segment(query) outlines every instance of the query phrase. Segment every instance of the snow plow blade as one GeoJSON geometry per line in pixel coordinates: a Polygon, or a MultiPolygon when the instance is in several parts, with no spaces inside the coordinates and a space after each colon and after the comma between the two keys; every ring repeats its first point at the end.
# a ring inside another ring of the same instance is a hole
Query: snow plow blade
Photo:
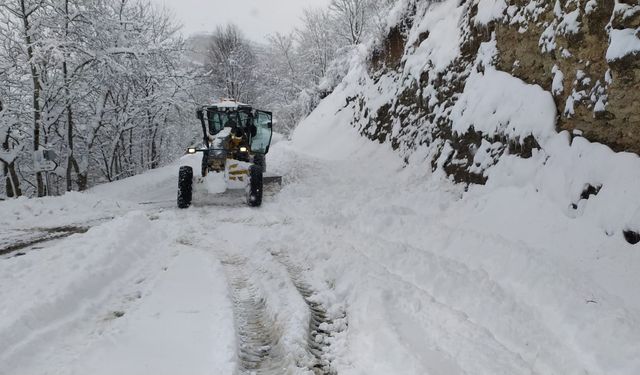
{"type": "Polygon", "coordinates": [[[278,185],[282,185],[282,176],[264,176],[263,178],[263,182],[266,186],[267,184],[272,185],[276,184],[278,185]]]}

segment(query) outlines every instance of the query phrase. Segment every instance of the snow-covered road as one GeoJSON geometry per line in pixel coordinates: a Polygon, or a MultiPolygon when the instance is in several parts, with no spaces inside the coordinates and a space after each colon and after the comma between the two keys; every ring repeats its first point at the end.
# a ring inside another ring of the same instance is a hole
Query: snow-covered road
{"type": "Polygon", "coordinates": [[[622,239],[594,233],[592,223],[563,215],[543,196],[532,193],[526,186],[464,189],[427,172],[422,165],[405,166],[390,150],[364,142],[348,130],[331,130],[340,142],[321,139],[326,130],[308,127],[298,135],[300,141],[275,145],[269,156],[269,168],[285,176],[283,187],[269,191],[260,209],[249,209],[240,198],[227,198],[224,205],[197,205],[185,211],[174,207],[177,164],[80,194],[36,200],[23,199],[0,203],[3,240],[12,235],[63,226],[91,226],[88,231],[21,249],[23,256],[5,255],[0,265],[0,375],[70,374],[214,374],[251,373],[428,374],[432,375],[601,374],[635,375],[640,372],[640,301],[638,297],[640,254],[622,239]]]}

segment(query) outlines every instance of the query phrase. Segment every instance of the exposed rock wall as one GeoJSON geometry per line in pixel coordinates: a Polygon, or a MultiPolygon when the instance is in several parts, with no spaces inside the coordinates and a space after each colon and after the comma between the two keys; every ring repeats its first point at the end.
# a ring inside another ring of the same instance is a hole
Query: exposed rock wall
{"type": "Polygon", "coordinates": [[[459,182],[482,183],[486,180],[483,171],[505,153],[515,153],[527,158],[539,144],[534,134],[514,134],[505,130],[510,124],[497,124],[494,132],[475,131],[473,127],[463,132],[453,130],[455,107],[470,77],[480,74],[489,67],[507,73],[531,85],[538,85],[551,94],[557,108],[556,131],[569,130],[576,135],[583,135],[589,140],[604,143],[616,151],[640,152],[640,0],[531,0],[447,0],[441,1],[401,0],[396,11],[401,13],[396,25],[391,27],[387,38],[376,47],[366,63],[366,73],[358,80],[357,109],[353,124],[367,137],[383,142],[390,142],[394,148],[408,157],[426,145],[434,168],[441,167],[459,182]],[[477,156],[479,149],[486,157],[479,163],[477,156]],[[494,50],[490,53],[483,51],[490,47],[494,50]]]}
{"type": "Polygon", "coordinates": [[[499,55],[498,67],[531,84],[538,84],[553,94],[559,111],[558,129],[583,131],[588,139],[606,144],[616,151],[640,152],[640,61],[638,53],[630,53],[618,58],[607,59],[611,33],[621,30],[637,29],[640,25],[640,8],[637,1],[633,4],[617,3],[613,0],[575,1],[558,2],[560,1],[538,1],[540,13],[529,13],[523,5],[530,2],[514,2],[519,10],[512,16],[507,15],[496,27],[499,55]]]}

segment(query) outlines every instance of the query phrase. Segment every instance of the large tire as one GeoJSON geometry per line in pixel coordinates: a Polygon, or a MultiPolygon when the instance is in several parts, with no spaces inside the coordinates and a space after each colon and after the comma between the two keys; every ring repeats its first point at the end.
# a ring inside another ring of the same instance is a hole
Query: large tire
{"type": "Polygon", "coordinates": [[[249,172],[250,178],[248,187],[247,198],[247,204],[252,207],[258,207],[262,204],[263,186],[263,178],[262,167],[254,164],[250,166],[249,172]]]}
{"type": "Polygon", "coordinates": [[[265,173],[266,171],[266,156],[263,154],[255,154],[253,159],[253,163],[256,165],[260,166],[262,168],[262,172],[265,173]]]}
{"type": "Polygon", "coordinates": [[[180,209],[188,208],[191,205],[192,199],[193,169],[189,166],[181,166],[179,170],[178,193],[177,200],[177,204],[180,209]]]}

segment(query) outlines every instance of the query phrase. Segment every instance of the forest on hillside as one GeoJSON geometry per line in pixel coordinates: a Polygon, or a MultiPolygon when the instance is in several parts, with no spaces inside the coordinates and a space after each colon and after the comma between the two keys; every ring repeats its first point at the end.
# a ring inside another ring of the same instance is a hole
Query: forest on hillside
{"type": "Polygon", "coordinates": [[[186,146],[197,141],[192,128],[195,106],[223,97],[251,103],[274,112],[277,121],[276,130],[287,135],[335,86],[345,73],[355,46],[383,35],[386,16],[393,0],[333,0],[327,8],[306,9],[300,26],[287,34],[268,35],[265,43],[249,40],[236,24],[218,25],[208,34],[184,36],[169,10],[157,7],[145,0],[7,0],[0,3],[0,179],[0,198],[55,195],[74,190],[81,191],[102,182],[119,180],[168,163],[181,154],[186,146]]]}

